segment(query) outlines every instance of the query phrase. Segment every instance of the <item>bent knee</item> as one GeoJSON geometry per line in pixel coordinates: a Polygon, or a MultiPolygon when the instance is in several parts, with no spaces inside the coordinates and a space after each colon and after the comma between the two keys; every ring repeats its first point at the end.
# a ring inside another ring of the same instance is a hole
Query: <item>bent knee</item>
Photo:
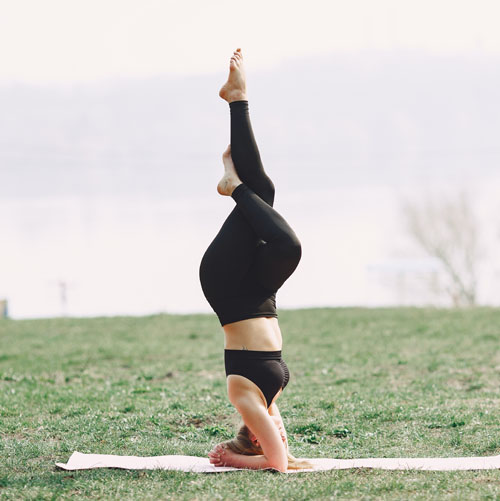
{"type": "Polygon", "coordinates": [[[262,188],[261,193],[261,197],[265,202],[271,206],[273,206],[275,197],[275,188],[273,182],[269,179],[265,186],[265,187],[262,188]]]}
{"type": "Polygon", "coordinates": [[[302,254],[302,250],[301,243],[295,234],[291,234],[286,237],[281,244],[281,248],[283,255],[283,257],[291,261],[300,261],[301,256],[302,254]]]}

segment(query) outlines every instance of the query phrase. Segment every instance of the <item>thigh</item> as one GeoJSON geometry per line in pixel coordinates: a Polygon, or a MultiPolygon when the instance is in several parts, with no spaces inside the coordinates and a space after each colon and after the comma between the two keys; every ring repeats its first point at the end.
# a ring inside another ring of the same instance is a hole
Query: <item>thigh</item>
{"type": "Polygon", "coordinates": [[[260,242],[259,238],[243,216],[239,209],[235,207],[206,251],[200,265],[200,279],[204,292],[213,295],[227,294],[236,289],[248,272],[254,261],[256,250],[260,242]]]}

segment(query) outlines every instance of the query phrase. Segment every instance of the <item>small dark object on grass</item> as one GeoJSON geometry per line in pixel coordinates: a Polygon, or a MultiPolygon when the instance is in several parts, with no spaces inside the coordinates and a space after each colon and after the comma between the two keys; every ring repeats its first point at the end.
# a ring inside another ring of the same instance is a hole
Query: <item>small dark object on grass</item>
{"type": "Polygon", "coordinates": [[[353,433],[352,432],[346,428],[342,428],[344,429],[337,429],[333,430],[332,435],[338,438],[345,438],[349,435],[353,433]]]}

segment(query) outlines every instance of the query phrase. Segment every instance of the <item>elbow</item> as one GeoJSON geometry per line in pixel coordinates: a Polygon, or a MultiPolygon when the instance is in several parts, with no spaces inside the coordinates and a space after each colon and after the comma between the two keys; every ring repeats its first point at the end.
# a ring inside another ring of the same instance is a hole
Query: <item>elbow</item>
{"type": "Polygon", "coordinates": [[[272,460],[269,461],[269,465],[268,467],[278,471],[282,473],[286,473],[288,468],[288,460],[285,456],[284,460],[280,459],[276,459],[272,460]]]}

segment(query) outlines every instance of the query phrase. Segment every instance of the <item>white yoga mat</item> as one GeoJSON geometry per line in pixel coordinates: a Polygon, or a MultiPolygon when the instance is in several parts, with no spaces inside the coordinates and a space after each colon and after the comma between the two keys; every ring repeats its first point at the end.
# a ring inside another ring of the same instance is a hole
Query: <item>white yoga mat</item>
{"type": "MultiPolygon", "coordinates": [[[[299,470],[299,472],[312,471],[322,471],[336,469],[365,468],[374,468],[390,470],[416,470],[439,471],[466,470],[500,469],[500,455],[487,457],[420,458],[379,458],[345,459],[321,458],[307,459],[313,466],[313,470],[299,470]]],[[[199,473],[213,473],[239,470],[238,468],[228,467],[216,467],[210,464],[209,459],[205,457],[174,455],[147,457],[127,456],[96,454],[86,454],[75,451],[66,463],[56,463],[57,466],[66,470],[74,470],[98,468],[118,468],[135,470],[148,469],[160,469],[199,473]]],[[[289,470],[288,473],[295,473],[297,470],[289,470]]]]}

